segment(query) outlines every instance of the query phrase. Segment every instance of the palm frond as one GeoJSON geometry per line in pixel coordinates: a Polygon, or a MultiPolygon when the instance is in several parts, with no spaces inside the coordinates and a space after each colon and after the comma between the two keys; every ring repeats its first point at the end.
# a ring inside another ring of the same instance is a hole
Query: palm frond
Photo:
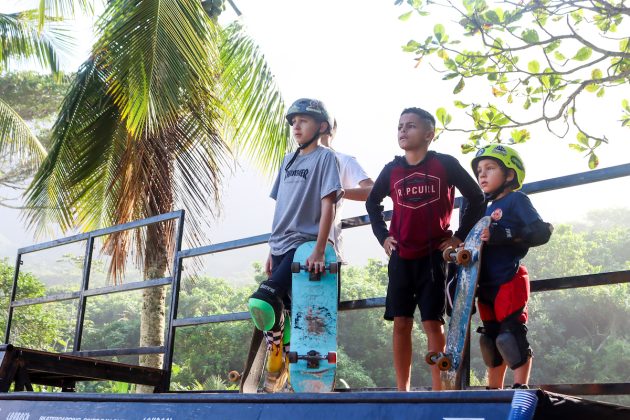
{"type": "Polygon", "coordinates": [[[52,223],[58,224],[63,232],[81,225],[85,231],[99,226],[105,218],[108,222],[114,209],[111,202],[100,200],[99,207],[85,198],[92,194],[101,194],[107,198],[113,174],[117,168],[115,164],[120,153],[120,127],[118,111],[106,95],[103,75],[96,66],[94,60],[89,60],[81,67],[68,91],[53,129],[49,154],[40,167],[26,193],[27,212],[26,217],[30,226],[36,227],[39,233],[52,223]],[[87,201],[81,207],[80,201],[87,201]],[[84,210],[91,205],[96,207],[84,210]]]}
{"type": "Polygon", "coordinates": [[[174,1],[112,0],[99,23],[101,37],[95,46],[95,52],[103,55],[103,66],[108,72],[108,92],[113,98],[126,124],[127,129],[133,136],[144,135],[153,136],[159,134],[162,127],[171,127],[176,124],[182,104],[191,102],[200,107],[206,103],[218,76],[212,69],[217,68],[218,54],[215,49],[217,33],[215,26],[202,9],[199,0],[182,0],[174,1]]]}
{"type": "Polygon", "coordinates": [[[38,18],[38,30],[41,31],[45,25],[47,17],[72,19],[80,13],[91,16],[94,12],[94,7],[96,3],[103,4],[103,1],[99,0],[39,0],[39,5],[37,10],[38,18]]]}
{"type": "Polygon", "coordinates": [[[231,145],[243,150],[259,168],[268,174],[275,173],[289,147],[289,132],[285,117],[285,105],[276,83],[261,51],[252,39],[243,32],[240,24],[234,23],[224,30],[225,39],[221,47],[221,60],[222,64],[220,97],[227,110],[227,137],[231,145]]]}
{"type": "MultiPolygon", "coordinates": [[[[159,135],[134,137],[128,132],[112,99],[107,93],[108,87],[104,73],[99,70],[96,59],[85,62],[70,88],[53,131],[51,150],[27,191],[27,221],[40,230],[52,222],[66,230],[76,227],[87,230],[144,218],[173,210],[175,203],[182,205],[198,220],[207,220],[217,207],[219,188],[223,168],[229,165],[230,149],[219,136],[220,112],[216,103],[210,102],[201,107],[191,101],[181,108],[175,124],[170,127],[163,127],[159,135]]],[[[112,257],[110,273],[115,282],[121,278],[129,249],[134,250],[136,261],[142,261],[146,247],[146,233],[138,229],[135,233],[125,232],[108,237],[103,250],[112,257]]],[[[189,224],[189,240],[197,244],[202,231],[200,224],[189,224]]],[[[165,248],[172,249],[172,243],[165,241],[165,248]]],[[[167,232],[172,227],[166,226],[160,228],[167,232]]]]}
{"type": "Polygon", "coordinates": [[[9,14],[0,14],[0,65],[5,69],[9,69],[11,64],[26,60],[34,60],[41,66],[48,69],[55,75],[59,75],[59,54],[71,51],[74,45],[73,39],[67,27],[60,23],[47,26],[44,31],[38,31],[36,11],[30,10],[24,12],[9,14]]]}
{"type": "Polygon", "coordinates": [[[0,155],[6,155],[15,157],[24,162],[30,161],[34,164],[38,164],[46,155],[46,150],[21,117],[5,102],[0,99],[0,155]]]}
{"type": "MultiPolygon", "coordinates": [[[[113,0],[99,24],[101,35],[93,50],[93,58],[82,66],[69,91],[53,129],[51,150],[27,191],[28,222],[40,229],[53,222],[65,230],[76,227],[86,230],[152,216],[182,206],[188,211],[186,238],[196,245],[201,239],[201,225],[218,213],[221,181],[233,158],[232,149],[245,151],[263,168],[275,170],[288,146],[288,129],[284,121],[284,104],[262,55],[251,40],[234,28],[224,32],[218,30],[202,9],[198,0],[113,0]]],[[[150,261],[145,252],[160,252],[173,246],[169,241],[159,244],[160,250],[146,246],[152,233],[149,229],[109,236],[103,249],[113,257],[110,272],[115,281],[123,273],[128,251],[135,250],[136,261],[150,261]]],[[[173,225],[166,225],[156,236],[166,237],[173,225]]]]}

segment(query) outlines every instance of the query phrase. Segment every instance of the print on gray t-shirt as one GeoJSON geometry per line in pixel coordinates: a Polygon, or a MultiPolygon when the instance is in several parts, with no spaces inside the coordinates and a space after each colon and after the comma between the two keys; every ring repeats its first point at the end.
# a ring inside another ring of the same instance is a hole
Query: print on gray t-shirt
{"type": "MultiPolygon", "coordinates": [[[[331,193],[336,191],[335,203],[344,194],[341,186],[337,161],[333,151],[319,145],[315,150],[305,155],[299,155],[288,171],[284,170],[291,155],[285,156],[270,195],[276,202],[271,236],[269,240],[272,255],[281,255],[307,241],[316,240],[319,230],[319,224],[321,217],[321,199],[331,193]]],[[[334,243],[333,228],[328,238],[334,243]]]]}

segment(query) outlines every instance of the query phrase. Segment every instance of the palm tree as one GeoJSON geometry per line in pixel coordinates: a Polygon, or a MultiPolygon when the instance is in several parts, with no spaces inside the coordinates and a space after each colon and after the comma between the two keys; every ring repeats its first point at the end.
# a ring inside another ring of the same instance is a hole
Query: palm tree
{"type": "MultiPolygon", "coordinates": [[[[81,67],[63,103],[53,130],[51,148],[27,192],[27,217],[31,225],[41,229],[52,222],[67,230],[77,228],[87,230],[160,214],[181,206],[187,209],[187,231],[193,239],[201,233],[200,220],[208,220],[208,215],[215,215],[219,206],[219,187],[224,171],[238,154],[246,153],[264,170],[271,171],[277,168],[288,146],[288,130],[284,121],[284,104],[262,55],[254,43],[236,23],[222,29],[216,22],[216,16],[208,16],[199,0],[112,0],[98,23],[98,38],[90,58],[81,67]]],[[[110,271],[113,280],[121,279],[127,254],[133,247],[142,261],[145,279],[164,277],[167,272],[173,225],[163,224],[147,228],[146,232],[126,233],[108,237],[104,250],[112,256],[110,271]]],[[[165,294],[164,289],[144,289],[140,346],[163,345],[165,294]]],[[[161,367],[162,355],[141,356],[141,365],[161,367]]]]}
{"type": "MultiPolygon", "coordinates": [[[[59,51],[66,49],[72,45],[71,40],[62,28],[47,24],[45,19],[40,20],[38,10],[26,10],[21,12],[6,14],[0,13],[0,73],[11,70],[18,65],[33,61],[41,67],[49,69],[55,76],[60,77],[59,64],[59,51]]],[[[4,160],[10,158],[17,158],[28,169],[33,170],[46,155],[46,150],[21,117],[7,102],[0,98],[0,158],[4,160]]]]}

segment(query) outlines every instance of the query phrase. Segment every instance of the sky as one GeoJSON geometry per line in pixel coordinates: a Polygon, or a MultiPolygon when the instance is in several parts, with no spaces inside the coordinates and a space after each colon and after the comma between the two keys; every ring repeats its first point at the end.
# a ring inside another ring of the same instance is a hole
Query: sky
{"type": "MultiPolygon", "coordinates": [[[[440,18],[448,26],[448,18],[435,16],[424,18],[415,17],[404,22],[397,18],[408,9],[394,6],[393,1],[323,0],[236,0],[247,32],[256,40],[265,55],[287,104],[300,97],[315,97],[323,100],[337,118],[339,126],[334,148],[355,156],[370,176],[375,180],[384,165],[401,152],[397,144],[397,125],[401,109],[412,106],[422,107],[433,113],[439,107],[451,107],[454,100],[488,95],[489,86],[469,84],[457,98],[451,93],[457,80],[445,81],[427,65],[416,67],[413,55],[402,51],[401,47],[411,39],[423,39],[440,18]]],[[[274,203],[268,196],[272,181],[253,170],[246,161],[239,161],[239,166],[223,185],[222,197],[223,207],[222,216],[213,222],[209,237],[215,243],[267,233],[271,227],[274,203]]],[[[532,200],[544,220],[555,223],[569,222],[583,217],[588,210],[613,207],[630,207],[630,200],[620,192],[629,185],[627,178],[558,192],[533,195],[532,200]]],[[[588,171],[587,162],[577,153],[569,150],[567,140],[557,139],[543,129],[536,129],[529,142],[518,147],[527,167],[526,183],[553,177],[588,171]]],[[[617,113],[620,101],[609,97],[599,100],[592,96],[588,113],[591,126],[602,130],[612,142],[599,150],[601,168],[630,162],[630,142],[627,129],[621,130],[611,115],[617,113]]],[[[205,259],[208,274],[220,277],[248,277],[252,261],[264,261],[268,251],[266,245],[227,253],[205,259]]],[[[18,211],[0,208],[0,258],[6,257],[13,261],[18,247],[53,238],[33,238],[33,233],[25,230],[18,211]]],[[[386,259],[383,251],[367,226],[345,231],[345,253],[351,264],[362,265],[370,258],[386,259]]],[[[444,133],[432,146],[433,150],[454,155],[468,171],[472,155],[460,154],[460,145],[465,142],[465,134],[444,133]]],[[[81,35],[68,66],[68,71],[74,71],[87,55],[90,44],[89,32],[93,17],[75,23],[81,35]]],[[[346,202],[344,217],[366,214],[363,203],[346,202]]],[[[221,18],[222,23],[237,18],[229,7],[221,18]]],[[[18,1],[8,1],[0,10],[18,6],[18,1]]]]}

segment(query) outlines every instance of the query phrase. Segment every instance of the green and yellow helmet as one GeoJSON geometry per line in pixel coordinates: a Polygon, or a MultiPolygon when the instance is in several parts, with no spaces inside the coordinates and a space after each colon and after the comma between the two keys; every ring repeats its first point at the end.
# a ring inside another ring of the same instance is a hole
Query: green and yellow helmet
{"type": "Polygon", "coordinates": [[[477,174],[477,166],[479,161],[483,159],[490,158],[496,160],[507,169],[514,169],[516,176],[516,186],[515,190],[519,190],[522,186],[525,178],[526,171],[523,161],[518,153],[511,147],[500,144],[491,144],[479,150],[473,159],[471,165],[474,174],[477,174]]]}

